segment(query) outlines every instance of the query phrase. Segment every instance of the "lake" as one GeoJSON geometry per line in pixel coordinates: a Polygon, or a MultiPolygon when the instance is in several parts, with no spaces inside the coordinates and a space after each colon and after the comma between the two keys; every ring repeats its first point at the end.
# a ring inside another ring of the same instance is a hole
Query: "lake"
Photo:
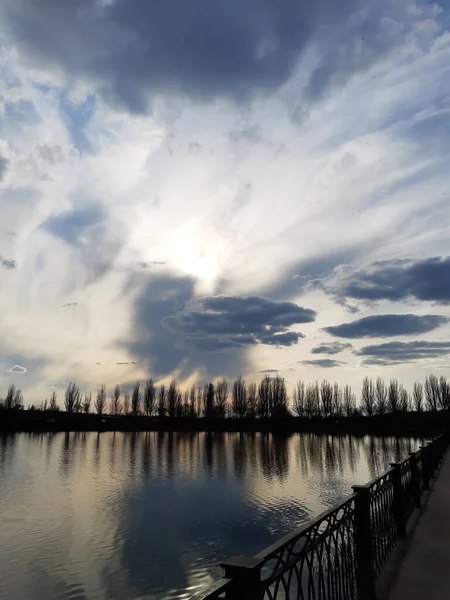
{"type": "Polygon", "coordinates": [[[344,497],[350,496],[352,484],[364,483],[387,468],[389,463],[418,448],[424,440],[301,434],[280,437],[266,434],[213,433],[103,433],[18,434],[0,437],[0,496],[1,518],[0,555],[0,596],[1,600],[28,599],[130,600],[134,599],[187,598],[221,574],[216,563],[233,554],[252,555],[344,497]]]}

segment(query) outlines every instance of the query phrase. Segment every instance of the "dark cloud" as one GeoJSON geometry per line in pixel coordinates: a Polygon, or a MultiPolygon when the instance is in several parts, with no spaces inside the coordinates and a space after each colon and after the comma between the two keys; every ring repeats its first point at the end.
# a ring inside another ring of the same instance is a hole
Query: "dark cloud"
{"type": "Polygon", "coordinates": [[[351,298],[366,301],[378,301],[382,300],[399,301],[413,298],[423,301],[431,301],[442,304],[450,304],[450,257],[433,257],[422,260],[416,261],[407,259],[377,262],[366,269],[348,273],[336,278],[329,284],[324,283],[324,289],[339,298],[351,298]]]}
{"type": "Polygon", "coordinates": [[[116,365],[133,365],[137,364],[133,361],[126,361],[122,362],[116,362],[116,365]]]}
{"type": "Polygon", "coordinates": [[[300,363],[309,366],[314,366],[324,368],[332,368],[347,364],[347,363],[333,359],[317,359],[315,360],[306,360],[300,361],[300,363]]]}
{"type": "Polygon", "coordinates": [[[318,346],[314,347],[311,351],[312,354],[326,354],[333,355],[338,354],[342,352],[347,349],[351,349],[353,345],[349,343],[335,342],[330,343],[323,343],[318,346]]]}
{"type": "Polygon", "coordinates": [[[282,346],[289,346],[297,343],[302,334],[288,330],[292,325],[308,323],[315,320],[316,314],[313,310],[304,308],[290,302],[279,302],[257,296],[244,297],[230,296],[212,296],[199,299],[190,303],[181,311],[164,319],[162,324],[186,337],[185,342],[205,351],[229,349],[236,347],[260,344],[282,346]]]}
{"type": "Polygon", "coordinates": [[[191,277],[179,277],[164,273],[139,272],[132,275],[125,289],[141,289],[135,301],[133,316],[134,328],[131,341],[125,344],[126,350],[139,359],[139,363],[147,366],[153,377],[164,377],[177,369],[181,378],[186,377],[196,370],[200,370],[200,376],[206,380],[217,375],[233,376],[244,369],[247,361],[244,351],[247,346],[236,342],[232,345],[228,345],[220,339],[222,352],[217,352],[217,340],[212,336],[205,336],[201,339],[190,340],[190,336],[163,325],[165,319],[178,313],[193,300],[196,280],[191,277]]]}
{"type": "Polygon", "coordinates": [[[320,94],[329,84],[338,82],[353,72],[366,68],[379,56],[408,33],[413,13],[400,3],[396,13],[391,8],[391,3],[384,1],[367,3],[362,0],[318,0],[311,2],[304,0],[229,0],[225,2],[166,0],[121,0],[105,3],[70,0],[64,1],[64,10],[55,9],[55,2],[48,0],[44,2],[5,0],[2,12],[19,45],[33,61],[62,68],[73,77],[86,76],[96,81],[105,96],[135,112],[146,111],[151,94],[176,92],[201,100],[222,96],[240,100],[245,99],[257,92],[269,92],[277,88],[288,79],[306,47],[312,42],[322,58],[309,84],[310,96],[320,94]]]}
{"type": "Polygon", "coordinates": [[[143,269],[145,269],[152,266],[163,266],[167,263],[164,261],[159,261],[155,260],[153,261],[143,261],[139,262],[139,266],[143,269]]]}
{"type": "Polygon", "coordinates": [[[363,364],[387,366],[391,364],[406,363],[416,361],[421,359],[438,358],[450,354],[450,342],[413,341],[409,342],[394,342],[366,346],[360,349],[356,354],[364,358],[363,364]]]}
{"type": "Polygon", "coordinates": [[[90,273],[93,279],[103,276],[111,267],[125,240],[125,232],[120,224],[111,222],[101,204],[95,201],[88,201],[79,206],[50,217],[42,224],[43,228],[55,237],[73,247],[76,252],[76,256],[90,273]]]}
{"type": "Polygon", "coordinates": [[[17,264],[15,260],[11,259],[7,259],[1,255],[0,256],[0,266],[1,266],[7,270],[13,270],[17,268],[17,264]]]}
{"type": "Polygon", "coordinates": [[[69,307],[73,307],[78,306],[78,302],[69,302],[71,303],[66,303],[61,306],[65,308],[69,307]]]}
{"type": "Polygon", "coordinates": [[[383,337],[389,337],[397,335],[407,335],[420,334],[431,331],[439,327],[448,322],[449,318],[438,315],[425,315],[421,316],[410,314],[389,314],[387,315],[378,315],[366,317],[352,322],[325,328],[325,331],[334,336],[346,338],[383,337]]]}
{"type": "Polygon", "coordinates": [[[275,369],[266,369],[259,372],[260,373],[264,374],[275,373],[279,373],[279,370],[275,369]]]}
{"type": "Polygon", "coordinates": [[[2,180],[7,168],[8,164],[8,160],[4,157],[0,156],[0,181],[2,180]]]}

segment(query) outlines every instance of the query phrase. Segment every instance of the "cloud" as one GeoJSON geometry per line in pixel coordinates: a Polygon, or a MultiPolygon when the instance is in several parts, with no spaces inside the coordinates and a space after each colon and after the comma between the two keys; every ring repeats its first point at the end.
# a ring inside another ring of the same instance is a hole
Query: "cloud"
{"type": "Polygon", "coordinates": [[[259,371],[259,373],[264,374],[275,373],[279,373],[280,371],[276,369],[267,369],[259,371]]]}
{"type": "Polygon", "coordinates": [[[8,369],[8,372],[13,373],[23,373],[27,372],[27,368],[19,365],[14,365],[12,368],[8,369]]]}
{"type": "Polygon", "coordinates": [[[0,157],[0,182],[1,182],[6,171],[8,165],[8,161],[5,157],[1,156],[0,157]]]}
{"type": "Polygon", "coordinates": [[[63,308],[72,307],[78,306],[78,302],[69,302],[71,303],[66,303],[62,305],[63,308]]]}
{"type": "Polygon", "coordinates": [[[330,86],[342,83],[352,74],[366,69],[407,37],[408,31],[428,16],[415,5],[413,11],[409,2],[391,3],[384,0],[377,2],[319,0],[315,2],[286,0],[231,0],[225,3],[194,0],[188,3],[136,0],[95,3],[73,0],[65,2],[65,11],[55,11],[52,4],[23,0],[19,8],[14,0],[4,0],[3,15],[19,46],[35,64],[45,68],[62,70],[74,79],[86,79],[96,83],[105,98],[134,112],[146,112],[151,95],[174,93],[201,100],[208,100],[220,96],[241,100],[260,92],[272,92],[289,79],[305,52],[313,47],[317,56],[316,65],[307,87],[310,98],[320,96],[330,86]]]}
{"type": "Polygon", "coordinates": [[[13,270],[17,268],[17,264],[15,260],[11,259],[7,259],[0,255],[0,266],[1,266],[7,270],[13,270]]]}
{"type": "Polygon", "coordinates": [[[407,335],[420,334],[431,331],[449,322],[449,318],[438,315],[425,315],[421,316],[410,314],[388,314],[386,315],[377,315],[366,317],[349,323],[323,328],[326,332],[336,337],[351,338],[378,337],[389,337],[397,335],[407,335]]]}
{"type": "Polygon", "coordinates": [[[332,368],[340,366],[347,364],[347,363],[333,359],[318,359],[314,360],[307,360],[299,361],[300,363],[305,365],[318,367],[325,368],[332,368]]]}
{"type": "Polygon", "coordinates": [[[330,343],[324,343],[311,349],[311,354],[326,354],[333,355],[338,354],[342,352],[347,349],[352,349],[352,344],[348,343],[336,342],[330,343]]]}
{"type": "Polygon", "coordinates": [[[324,285],[325,290],[340,298],[350,298],[367,301],[378,301],[382,300],[399,301],[412,298],[423,301],[430,301],[442,304],[450,304],[450,257],[432,257],[422,260],[400,259],[396,260],[376,262],[366,269],[353,271],[340,277],[333,278],[329,284],[324,285]]]}
{"type": "MultiPolygon", "coordinates": [[[[116,362],[116,365],[134,365],[137,363],[134,361],[126,361],[122,362],[116,362]]],[[[98,364],[100,364],[99,362],[98,364]]]]}
{"type": "Polygon", "coordinates": [[[264,297],[254,296],[243,297],[233,296],[211,296],[192,301],[181,311],[164,319],[162,324],[174,331],[186,336],[185,342],[195,344],[197,348],[222,350],[234,347],[259,344],[281,346],[290,346],[297,343],[302,334],[287,329],[294,325],[313,322],[317,316],[313,310],[301,307],[291,302],[274,301],[264,297]]]}
{"type": "Polygon", "coordinates": [[[355,353],[359,356],[365,357],[363,363],[369,365],[389,366],[391,364],[406,363],[424,359],[437,358],[450,354],[450,342],[415,341],[409,342],[402,342],[395,341],[387,343],[365,346],[355,353]]]}

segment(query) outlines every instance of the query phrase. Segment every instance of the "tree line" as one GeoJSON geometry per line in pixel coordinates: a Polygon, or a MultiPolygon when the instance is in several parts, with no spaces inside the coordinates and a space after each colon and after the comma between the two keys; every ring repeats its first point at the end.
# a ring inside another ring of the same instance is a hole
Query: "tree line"
{"type": "MultiPolygon", "coordinates": [[[[415,382],[410,394],[397,379],[392,379],[387,383],[380,377],[373,379],[364,377],[359,400],[349,384],[342,387],[326,380],[309,383],[298,381],[293,389],[292,402],[289,398],[284,378],[278,375],[274,378],[266,374],[259,384],[246,382],[241,376],[234,381],[230,390],[227,380],[223,378],[215,384],[211,382],[201,386],[193,385],[188,389],[182,390],[174,378],[169,385],[156,386],[151,377],[142,385],[138,381],[130,391],[123,393],[117,384],[108,398],[105,385],[101,385],[93,399],[91,391],[83,394],[76,382],[69,382],[64,394],[63,409],[68,413],[95,413],[99,415],[114,415],[181,418],[280,418],[294,415],[307,418],[347,418],[364,415],[368,417],[398,412],[450,410],[450,384],[444,376],[429,375],[423,383],[415,382]]],[[[5,398],[0,400],[0,410],[24,410],[24,403],[22,391],[11,384],[5,398]]],[[[39,405],[28,406],[28,410],[55,412],[61,411],[55,390],[51,396],[39,405]]]]}

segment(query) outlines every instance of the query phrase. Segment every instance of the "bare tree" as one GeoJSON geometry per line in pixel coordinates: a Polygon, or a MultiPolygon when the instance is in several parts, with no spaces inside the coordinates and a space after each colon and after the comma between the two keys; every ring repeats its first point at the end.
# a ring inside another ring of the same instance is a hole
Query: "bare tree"
{"type": "Polygon", "coordinates": [[[80,404],[81,394],[79,387],[74,382],[70,382],[65,392],[65,410],[70,413],[76,412],[77,409],[80,404]]]}
{"type": "Polygon", "coordinates": [[[439,379],[440,395],[440,407],[445,410],[450,409],[450,385],[445,376],[442,375],[439,379]]]}
{"type": "Polygon", "coordinates": [[[295,414],[300,417],[304,416],[305,412],[305,385],[304,381],[299,380],[294,388],[293,395],[293,399],[292,408],[295,414]]]}
{"type": "Polygon", "coordinates": [[[10,385],[8,388],[6,397],[4,403],[4,408],[8,410],[12,410],[14,407],[14,400],[16,392],[16,389],[14,385],[10,385]]]}
{"type": "Polygon", "coordinates": [[[166,390],[165,385],[161,385],[160,388],[159,392],[158,407],[158,416],[162,418],[163,417],[165,417],[167,410],[166,390]]]}
{"type": "Polygon", "coordinates": [[[308,384],[306,388],[305,399],[305,412],[308,417],[315,417],[320,416],[321,411],[320,402],[320,391],[319,384],[316,380],[316,382],[308,384]]]}
{"type": "Polygon", "coordinates": [[[121,393],[119,385],[116,385],[114,389],[113,395],[112,398],[112,413],[115,415],[119,415],[121,411],[121,407],[120,402],[121,393]]]}
{"type": "Polygon", "coordinates": [[[151,416],[155,410],[156,400],[156,390],[152,377],[146,383],[144,391],[144,408],[146,416],[151,416]]]}
{"type": "Polygon", "coordinates": [[[92,393],[90,392],[84,394],[83,407],[83,411],[86,415],[87,414],[90,412],[91,403],[92,399],[92,393]]]}
{"type": "Polygon", "coordinates": [[[262,380],[259,386],[258,391],[258,402],[257,411],[260,417],[265,418],[269,417],[272,403],[271,395],[272,395],[271,379],[267,374],[262,380]]]}
{"type": "Polygon", "coordinates": [[[258,389],[256,383],[250,383],[248,387],[248,414],[251,418],[255,418],[256,416],[258,401],[258,389]]]}
{"type": "Polygon", "coordinates": [[[130,396],[128,392],[127,391],[124,395],[123,408],[124,415],[129,415],[130,413],[130,396]]]}
{"type": "Polygon", "coordinates": [[[204,416],[208,418],[211,418],[215,416],[215,388],[213,383],[209,383],[204,386],[203,408],[204,416]]]}
{"type": "Polygon", "coordinates": [[[234,414],[241,418],[246,416],[247,410],[247,390],[245,380],[244,381],[240,375],[233,384],[232,395],[232,405],[234,414]]]}
{"type": "Polygon", "coordinates": [[[381,415],[385,414],[387,411],[387,390],[384,381],[381,377],[377,377],[375,385],[375,410],[376,414],[381,415]]]}
{"type": "Polygon", "coordinates": [[[197,411],[196,392],[196,388],[195,384],[192,384],[190,392],[190,408],[189,412],[190,418],[196,418],[198,415],[197,411]]]}
{"type": "Polygon", "coordinates": [[[188,418],[190,417],[190,394],[189,390],[185,390],[183,394],[183,398],[182,415],[183,417],[188,418]]]}
{"type": "Polygon", "coordinates": [[[332,412],[333,415],[337,417],[341,417],[343,412],[343,394],[337,382],[335,382],[333,388],[332,412]]]}
{"type": "Polygon", "coordinates": [[[57,396],[55,391],[53,391],[50,399],[49,408],[50,411],[55,412],[59,411],[59,407],[57,403],[57,396]]]}
{"type": "Polygon", "coordinates": [[[178,411],[178,406],[179,394],[176,381],[175,379],[172,379],[167,392],[167,408],[168,416],[173,418],[177,415],[178,411]]]}
{"type": "Polygon", "coordinates": [[[401,386],[400,385],[399,396],[399,410],[402,412],[408,412],[410,408],[410,402],[409,395],[406,389],[401,386]]]}
{"type": "Polygon", "coordinates": [[[287,391],[284,378],[277,375],[272,381],[272,400],[271,417],[283,417],[289,414],[288,405],[288,400],[287,391]]]}
{"type": "Polygon", "coordinates": [[[349,385],[345,385],[343,393],[343,407],[344,413],[347,418],[351,417],[355,413],[356,407],[356,398],[354,393],[349,385]]]}
{"type": "Polygon", "coordinates": [[[423,410],[423,386],[420,382],[416,382],[414,383],[413,392],[413,399],[415,411],[420,412],[424,411],[423,410]]]}
{"type": "Polygon", "coordinates": [[[397,379],[391,379],[389,383],[388,392],[388,411],[392,413],[399,411],[399,383],[397,379]]]}
{"type": "Polygon", "coordinates": [[[375,389],[372,380],[367,377],[365,377],[363,381],[361,399],[361,406],[364,413],[368,416],[372,416],[375,411],[375,389]]]}
{"type": "Polygon", "coordinates": [[[323,380],[320,387],[320,391],[321,411],[323,416],[327,417],[331,416],[332,412],[332,408],[333,392],[332,386],[327,380],[323,380]]]}
{"type": "Polygon", "coordinates": [[[219,418],[224,418],[226,414],[226,411],[228,399],[228,384],[226,379],[222,378],[216,385],[216,413],[219,418]]]}
{"type": "Polygon", "coordinates": [[[13,409],[16,410],[22,410],[24,407],[23,395],[21,390],[20,389],[16,389],[14,396],[13,405],[13,409]]]}
{"type": "Polygon", "coordinates": [[[101,386],[97,392],[97,394],[95,402],[95,408],[96,410],[98,415],[102,415],[104,413],[106,406],[106,392],[105,385],[101,385],[101,386]]]}
{"type": "Polygon", "coordinates": [[[440,387],[438,378],[434,375],[429,375],[425,380],[425,388],[424,386],[426,403],[428,410],[434,411],[438,410],[441,403],[440,392],[440,387]]]}
{"type": "Polygon", "coordinates": [[[140,413],[141,405],[141,401],[140,382],[137,382],[133,388],[132,394],[131,397],[131,414],[134,416],[138,416],[140,413]]]}

